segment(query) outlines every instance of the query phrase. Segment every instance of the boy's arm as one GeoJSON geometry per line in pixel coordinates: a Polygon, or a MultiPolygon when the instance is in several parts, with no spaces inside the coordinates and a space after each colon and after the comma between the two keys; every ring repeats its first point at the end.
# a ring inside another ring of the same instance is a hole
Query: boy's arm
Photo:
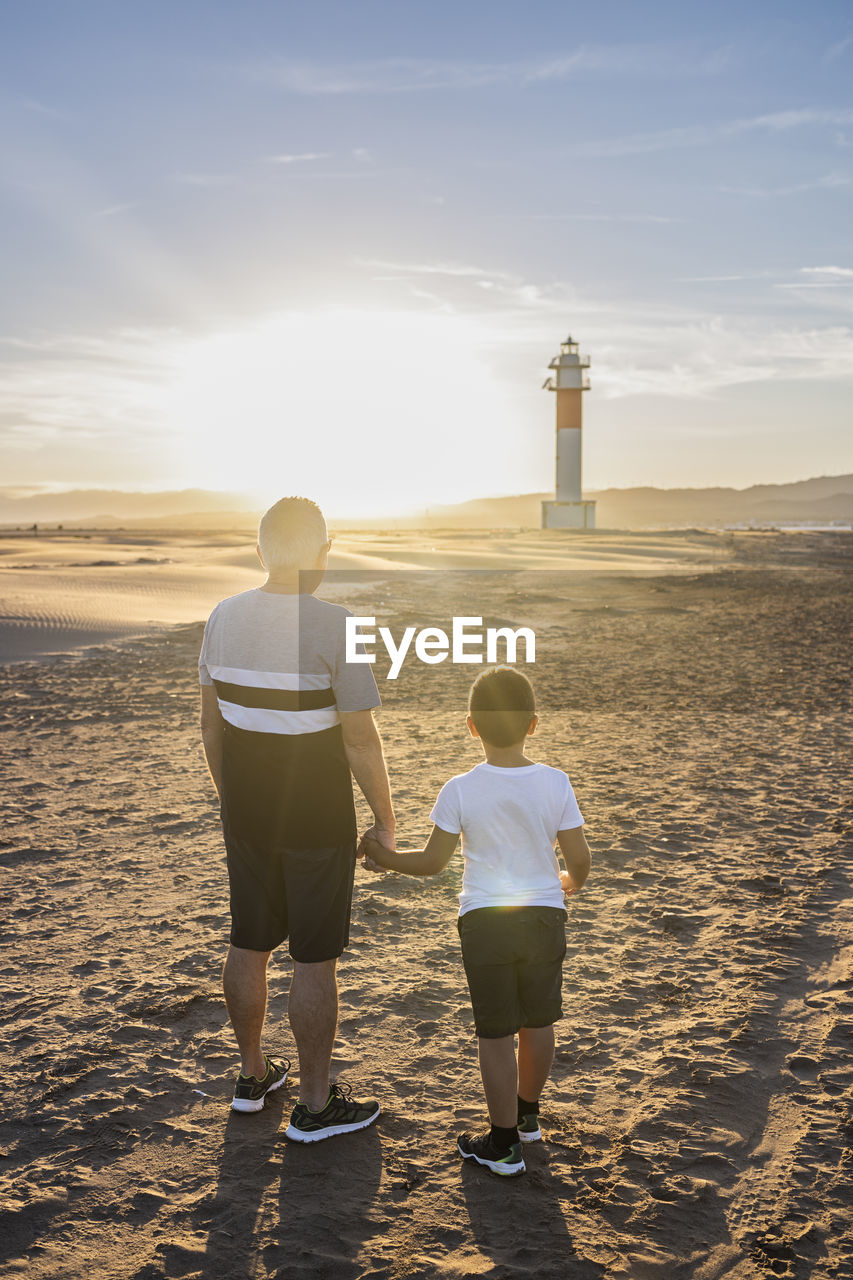
{"type": "Polygon", "coordinates": [[[583,827],[577,827],[557,832],[557,838],[567,871],[561,878],[564,890],[568,895],[577,892],[584,884],[589,874],[591,862],[590,850],[585,837],[583,827]]]}
{"type": "Polygon", "coordinates": [[[368,859],[382,868],[411,875],[426,876],[438,874],[447,866],[459,840],[459,834],[446,831],[435,825],[424,849],[400,853],[389,850],[369,835],[362,837],[361,848],[368,859]]]}

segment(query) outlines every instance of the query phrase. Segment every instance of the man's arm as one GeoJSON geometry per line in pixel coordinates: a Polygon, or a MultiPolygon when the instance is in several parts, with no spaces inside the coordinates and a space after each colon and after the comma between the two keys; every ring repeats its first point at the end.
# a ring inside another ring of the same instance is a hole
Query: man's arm
{"type": "Polygon", "coordinates": [[[591,863],[591,855],[584,833],[583,826],[559,831],[556,835],[567,871],[561,878],[564,890],[568,895],[577,892],[584,884],[589,874],[591,863]]]}
{"type": "Polygon", "coordinates": [[[209,771],[218,795],[221,799],[222,778],[223,736],[224,722],[219,707],[215,685],[201,685],[201,703],[200,720],[202,741],[209,771]]]}
{"type": "Polygon", "coordinates": [[[386,869],[416,876],[428,876],[437,874],[445,868],[450,860],[459,840],[459,833],[451,833],[434,826],[426,846],[421,850],[397,853],[389,850],[368,834],[362,838],[363,851],[370,862],[386,869]]]}
{"type": "Polygon", "coordinates": [[[371,710],[339,713],[346,756],[352,773],[373,813],[375,821],[372,833],[386,846],[394,848],[395,818],[391,799],[390,788],[380,737],[371,710]]]}

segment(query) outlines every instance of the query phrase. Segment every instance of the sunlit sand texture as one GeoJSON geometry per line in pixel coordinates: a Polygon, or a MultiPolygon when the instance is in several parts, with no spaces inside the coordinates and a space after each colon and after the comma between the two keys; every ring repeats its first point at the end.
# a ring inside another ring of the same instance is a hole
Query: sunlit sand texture
{"type": "MultiPolygon", "coordinates": [[[[454,922],[460,860],[427,882],[359,873],[352,945],[341,965],[342,1011],[333,1069],[383,1102],[379,1124],[354,1137],[294,1150],[280,1136],[295,1094],[290,1084],[256,1117],[228,1112],[236,1059],[218,985],[229,917],[216,808],[197,742],[195,665],[205,607],[221,594],[258,581],[247,540],[16,546],[2,560],[20,618],[50,617],[61,644],[112,634],[110,642],[66,655],[0,667],[0,724],[5,763],[0,860],[6,939],[2,969],[4,1103],[0,1250],[7,1275],[117,1278],[278,1276],[333,1278],[472,1276],[757,1278],[768,1274],[839,1280],[853,1269],[845,1205],[849,1181],[853,932],[850,886],[849,706],[850,534],[597,538],[561,566],[559,543],[536,538],[340,536],[336,568],[377,562],[386,576],[357,597],[394,627],[428,614],[480,612],[535,626],[543,641],[533,674],[543,707],[534,756],[570,771],[587,820],[595,864],[587,887],[570,902],[565,998],[554,1077],[543,1102],[544,1143],[526,1153],[529,1175],[509,1185],[460,1165],[454,1136],[483,1118],[474,1041],[454,922]],[[495,553],[520,571],[472,581],[438,572],[431,595],[411,565],[488,568],[495,553]],[[122,566],[72,567],[88,558],[121,560],[122,566]]],[[[421,843],[438,786],[478,758],[462,722],[466,672],[439,687],[428,669],[408,664],[393,690],[378,660],[381,720],[403,843],[421,843]]],[[[273,962],[267,1046],[292,1055],[285,1015],[288,960],[273,962]]]]}

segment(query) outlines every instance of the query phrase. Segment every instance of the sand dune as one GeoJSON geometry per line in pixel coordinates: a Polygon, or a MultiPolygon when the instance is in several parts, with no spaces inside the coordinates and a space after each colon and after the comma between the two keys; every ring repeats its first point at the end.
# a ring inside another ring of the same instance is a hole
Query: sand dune
{"type": "MultiPolygon", "coordinates": [[[[0,661],[12,661],[79,648],[205,617],[219,599],[262,582],[251,535],[169,534],[116,534],[0,535],[0,661]]],[[[456,570],[517,571],[677,572],[738,562],[737,544],[731,535],[704,533],[613,534],[499,533],[474,536],[444,532],[423,536],[409,532],[367,533],[341,531],[335,536],[327,588],[332,596],[354,590],[360,575],[373,584],[377,575],[456,570]]]]}
{"type": "MultiPolygon", "coordinates": [[[[565,998],[554,1077],[542,1108],[546,1142],[528,1152],[528,1177],[506,1184],[460,1164],[453,1138],[483,1117],[470,1017],[454,924],[460,860],[429,882],[359,874],[352,946],[342,965],[342,1006],[334,1069],[384,1106],[379,1124],[361,1135],[304,1149],[287,1147],[281,1133],[296,1091],[285,1087],[258,1117],[227,1110],[236,1062],[218,986],[228,920],[223,851],[195,730],[198,622],[43,662],[0,667],[0,731],[7,761],[0,859],[7,942],[0,968],[6,1096],[0,1144],[0,1256],[8,1276],[135,1279],[266,1276],[328,1280],[420,1280],[481,1275],[621,1280],[754,1280],[771,1275],[839,1280],[853,1273],[846,1204],[851,1158],[853,963],[849,771],[850,538],[746,541],[676,572],[567,570],[477,576],[481,545],[454,544],[471,562],[457,575],[399,574],[374,599],[395,626],[442,609],[534,622],[544,638],[534,674],[544,708],[534,754],[571,772],[588,821],[595,866],[587,888],[571,900],[565,998]]],[[[404,843],[421,841],[439,784],[478,758],[460,723],[467,675],[411,666],[394,686],[384,680],[381,719],[404,843]]],[[[273,965],[267,1047],[293,1055],[286,1020],[287,959],[273,965]]],[[[217,560],[241,549],[194,548],[193,563],[224,575],[245,571],[217,560]]],[[[352,553],[389,558],[376,538],[352,553]]]]}

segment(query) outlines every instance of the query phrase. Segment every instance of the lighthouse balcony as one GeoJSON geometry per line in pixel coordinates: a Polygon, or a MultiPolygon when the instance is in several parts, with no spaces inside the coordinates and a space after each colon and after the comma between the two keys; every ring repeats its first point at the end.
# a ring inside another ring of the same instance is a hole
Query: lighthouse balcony
{"type": "Polygon", "coordinates": [[[590,356],[568,355],[564,354],[553,358],[548,367],[553,369],[566,368],[590,368],[590,356]]]}

